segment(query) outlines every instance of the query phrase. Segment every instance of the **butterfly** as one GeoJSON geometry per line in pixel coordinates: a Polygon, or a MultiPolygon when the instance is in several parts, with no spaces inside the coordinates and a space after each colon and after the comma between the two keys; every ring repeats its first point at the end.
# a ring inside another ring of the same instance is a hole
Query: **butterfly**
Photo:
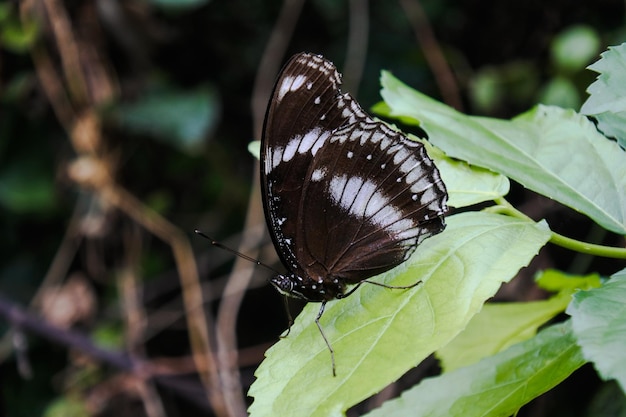
{"type": "Polygon", "coordinates": [[[281,261],[288,272],[274,276],[270,281],[282,294],[311,302],[320,302],[321,306],[315,321],[330,351],[333,375],[336,375],[334,352],[319,322],[328,301],[348,297],[364,282],[390,288],[409,288],[420,283],[405,287],[395,287],[367,280],[404,262],[424,239],[444,230],[447,196],[446,188],[437,168],[427,154],[423,144],[409,140],[406,136],[369,116],[350,94],[341,92],[341,76],[332,62],[319,55],[301,52],[290,59],[279,74],[267,108],[261,144],[261,181],[264,212],[272,240],[281,261]]]}

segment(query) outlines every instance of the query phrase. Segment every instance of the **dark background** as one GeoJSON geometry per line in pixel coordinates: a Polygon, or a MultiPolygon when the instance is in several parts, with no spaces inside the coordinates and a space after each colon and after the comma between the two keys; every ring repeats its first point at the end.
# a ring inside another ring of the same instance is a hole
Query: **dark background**
{"type": "MultiPolygon", "coordinates": [[[[279,66],[293,53],[307,51],[325,54],[343,71],[346,58],[360,49],[365,53],[360,72],[344,73],[344,80],[365,109],[379,101],[379,73],[385,68],[413,87],[440,100],[444,97],[423,51],[434,48],[442,53],[456,83],[455,98],[465,113],[509,118],[547,100],[578,109],[595,74],[583,69],[565,71],[555,63],[551,53],[555,38],[573,28],[583,27],[598,40],[596,55],[626,38],[623,1],[426,1],[374,2],[315,0],[304,2],[301,12],[285,20],[284,49],[269,42],[283,4],[277,1],[199,1],[174,7],[166,1],[34,1],[29,3],[9,2],[0,5],[0,291],[4,307],[9,301],[27,310],[35,325],[28,332],[17,332],[3,319],[0,326],[0,416],[70,415],[71,407],[91,415],[146,415],[146,404],[160,404],[167,415],[214,415],[192,366],[180,282],[170,244],[151,233],[147,211],[135,218],[103,194],[103,186],[77,182],[68,171],[78,157],[90,156],[103,163],[114,184],[126,192],[125,198],[157,213],[191,242],[204,286],[210,333],[220,306],[220,295],[232,266],[233,255],[213,247],[192,231],[197,227],[235,249],[241,241],[247,215],[260,219],[260,196],[253,194],[255,162],[246,145],[257,137],[268,93],[279,66]],[[77,78],[67,71],[68,43],[56,36],[50,24],[61,22],[80,47],[79,71],[89,83],[89,93],[81,96],[72,86],[77,78]],[[161,377],[147,392],[124,364],[125,350],[158,363],[161,377]],[[71,138],[72,126],[90,111],[96,116],[97,150],[83,148],[71,138]],[[91,339],[53,343],[36,324],[51,322],[52,337],[70,329],[91,339]],[[546,86],[559,77],[567,80],[575,91],[562,101],[546,94],[546,86]],[[119,355],[92,361],[81,353],[93,341],[119,355]],[[125,287],[124,273],[130,270],[135,278],[137,310],[123,303],[132,292],[125,287]],[[350,21],[360,14],[368,29],[349,43],[350,21]],[[129,310],[142,312],[144,321],[128,332],[129,310]],[[437,42],[434,46],[415,36],[416,27],[422,37],[429,26],[437,42]],[[47,311],[43,300],[56,295],[68,297],[47,311]],[[425,13],[416,26],[410,16],[416,5],[425,13]],[[202,127],[193,135],[176,130],[196,124],[202,127]],[[70,306],[70,318],[58,318],[54,311],[70,306]],[[16,335],[24,337],[29,346],[16,349],[16,335]],[[38,16],[37,30],[28,25],[27,16],[38,16]],[[253,111],[252,98],[257,96],[261,105],[253,111]],[[62,94],[50,95],[55,85],[62,94]]],[[[241,385],[245,393],[253,380],[253,373],[267,348],[288,325],[280,296],[264,282],[268,272],[258,267],[238,312],[237,329],[241,385]]],[[[611,384],[601,383],[591,367],[585,367],[557,388],[525,407],[519,416],[619,415],[606,408],[624,403],[623,395],[611,384]]],[[[509,200],[534,218],[548,218],[557,232],[584,240],[617,244],[617,238],[606,234],[581,216],[514,185],[509,200]]],[[[549,247],[498,298],[505,300],[528,300],[546,296],[533,286],[531,277],[538,268],[556,267],[572,273],[613,272],[617,265],[549,247]]],[[[395,395],[424,376],[438,372],[435,360],[429,360],[381,395],[395,395]]],[[[277,262],[266,237],[250,241],[264,249],[246,251],[268,264],[277,262]]],[[[376,405],[376,398],[360,405],[350,412],[355,416],[376,405]]]]}

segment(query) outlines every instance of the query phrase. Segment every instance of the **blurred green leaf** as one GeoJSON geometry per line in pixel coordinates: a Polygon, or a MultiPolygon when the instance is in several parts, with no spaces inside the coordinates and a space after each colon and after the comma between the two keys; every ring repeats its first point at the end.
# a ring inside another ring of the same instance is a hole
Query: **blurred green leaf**
{"type": "Polygon", "coordinates": [[[180,150],[194,155],[204,144],[208,136],[213,130],[219,120],[220,112],[219,100],[216,93],[210,87],[203,87],[190,91],[185,91],[173,89],[166,89],[149,93],[132,104],[123,104],[114,109],[114,117],[122,126],[132,131],[143,134],[148,134],[180,150]]]}
{"type": "Polygon", "coordinates": [[[211,1],[209,0],[145,0],[150,3],[156,7],[164,9],[169,11],[182,12],[189,11],[197,8],[207,4],[211,1]]]}
{"type": "Polygon", "coordinates": [[[260,140],[256,140],[251,142],[248,144],[248,152],[253,155],[256,159],[260,160],[260,144],[261,144],[260,140]]]}
{"type": "Polygon", "coordinates": [[[580,350],[572,334],[570,323],[566,322],[543,330],[534,337],[474,364],[436,377],[423,380],[420,384],[404,392],[400,398],[388,401],[380,408],[365,415],[369,417],[404,417],[410,415],[424,417],[465,417],[469,416],[496,417],[515,415],[520,408],[533,399],[557,385],[585,363],[580,350]]]}
{"type": "Polygon", "coordinates": [[[556,76],[548,81],[543,87],[540,92],[539,98],[539,102],[548,105],[555,105],[563,108],[576,109],[580,108],[581,99],[577,89],[571,80],[560,76],[556,76]]]}
{"type": "Polygon", "coordinates": [[[29,164],[13,164],[0,171],[0,204],[6,208],[17,213],[44,213],[54,208],[57,203],[53,178],[51,174],[29,164]]]}
{"type": "Polygon", "coordinates": [[[584,276],[573,275],[554,269],[549,269],[544,271],[543,271],[535,277],[536,282],[539,287],[552,292],[559,292],[565,290],[574,290],[583,289],[585,290],[602,286],[600,275],[596,273],[589,274],[584,276]]]}
{"type": "Polygon", "coordinates": [[[39,28],[34,21],[27,21],[23,24],[17,15],[5,8],[0,10],[0,45],[5,48],[15,53],[23,53],[28,52],[36,40],[39,32],[39,28]]]}
{"type": "Polygon", "coordinates": [[[613,275],[609,281],[602,287],[576,293],[567,313],[572,316],[573,329],[586,359],[593,362],[600,375],[605,379],[616,379],[624,392],[626,391],[626,269],[613,275]]]}
{"type": "Polygon", "coordinates": [[[611,47],[601,55],[601,59],[588,67],[590,69],[600,74],[587,90],[590,95],[581,108],[581,113],[597,118],[599,128],[607,135],[616,138],[622,147],[626,148],[626,70],[626,42],[618,46],[611,47]]]}
{"type": "Polygon", "coordinates": [[[69,397],[62,397],[57,399],[48,406],[44,413],[44,417],[89,417],[90,415],[87,405],[82,401],[78,399],[69,397]]]}
{"type": "Polygon", "coordinates": [[[92,337],[96,345],[103,348],[114,349],[118,349],[124,347],[124,336],[123,331],[118,324],[104,323],[94,329],[92,333],[92,337]]]}
{"type": "Polygon", "coordinates": [[[497,67],[489,66],[480,69],[471,80],[469,91],[473,106],[482,113],[491,113],[497,111],[499,107],[508,102],[524,106],[534,98],[534,93],[537,89],[539,85],[539,75],[537,70],[532,63],[524,61],[514,61],[497,67]]]}
{"type": "Polygon", "coordinates": [[[551,53],[553,61],[558,70],[571,73],[583,70],[599,52],[600,44],[600,38],[594,28],[584,25],[577,25],[568,28],[556,36],[551,45],[551,53]]]}
{"type": "Polygon", "coordinates": [[[7,3],[0,3],[0,25],[4,24],[9,18],[12,12],[12,6],[10,3],[6,2],[7,3]]]}
{"type": "Polygon", "coordinates": [[[408,87],[387,72],[382,73],[383,90],[381,94],[392,110],[392,115],[413,118],[413,122],[426,131],[431,142],[445,151],[447,155],[503,174],[530,189],[582,212],[607,229],[619,233],[626,233],[626,152],[615,143],[597,132],[596,127],[584,117],[574,112],[554,107],[538,106],[510,121],[491,118],[467,116],[408,87]]]}

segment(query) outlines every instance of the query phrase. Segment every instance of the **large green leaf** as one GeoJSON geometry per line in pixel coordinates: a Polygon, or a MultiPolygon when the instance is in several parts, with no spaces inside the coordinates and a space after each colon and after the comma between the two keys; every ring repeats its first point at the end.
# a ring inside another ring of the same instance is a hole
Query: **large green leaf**
{"type": "Polygon", "coordinates": [[[449,155],[503,174],[532,190],[556,200],[585,214],[604,227],[617,233],[626,233],[626,152],[616,143],[602,136],[586,118],[574,112],[554,107],[539,106],[509,121],[489,118],[467,116],[412,89],[393,77],[389,72],[382,72],[383,89],[381,93],[394,115],[407,119],[412,118],[427,132],[430,140],[449,155]]]}
{"type": "Polygon", "coordinates": [[[337,377],[332,376],[329,352],[314,322],[319,305],[309,304],[291,328],[291,333],[268,351],[266,359],[256,371],[257,380],[248,393],[255,398],[250,410],[251,416],[335,416],[382,389],[457,335],[488,298],[494,295],[501,283],[510,279],[529,262],[551,236],[545,225],[488,213],[469,212],[449,217],[446,231],[425,241],[410,260],[375,280],[393,285],[406,285],[420,279],[422,284],[410,290],[389,290],[365,284],[347,299],[330,303],[320,323],[336,353],[337,377]]]}
{"type": "Polygon", "coordinates": [[[590,66],[588,68],[600,74],[595,82],[590,85],[587,91],[590,95],[581,108],[581,113],[595,117],[601,130],[609,136],[616,137],[622,146],[626,148],[626,42],[618,46],[612,47],[602,54],[601,59],[590,66]]]}
{"type": "Polygon", "coordinates": [[[406,391],[400,398],[386,402],[382,407],[369,413],[366,417],[403,417],[407,416],[430,417],[442,416],[449,417],[489,416],[502,417],[513,415],[525,404],[558,384],[585,363],[580,350],[572,334],[570,326],[567,322],[545,329],[529,340],[512,346],[506,350],[472,365],[423,381],[415,387],[406,391]]]}
{"type": "Polygon", "coordinates": [[[576,336],[586,358],[593,362],[600,375],[606,379],[616,379],[625,393],[626,391],[626,268],[612,276],[610,280],[603,287],[576,293],[573,300],[566,312],[572,316],[573,329],[576,336]]]}

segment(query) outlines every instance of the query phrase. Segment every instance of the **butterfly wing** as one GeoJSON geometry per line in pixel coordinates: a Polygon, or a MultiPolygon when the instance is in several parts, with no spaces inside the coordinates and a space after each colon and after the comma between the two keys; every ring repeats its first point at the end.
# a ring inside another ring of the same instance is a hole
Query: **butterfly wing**
{"type": "Polygon", "coordinates": [[[340,93],[340,77],[333,64],[319,56],[308,54],[298,54],[288,62],[278,79],[266,116],[262,142],[261,165],[265,214],[273,241],[282,261],[291,272],[314,281],[337,278],[349,283],[355,283],[394,267],[406,259],[423,239],[444,229],[447,194],[438,171],[420,143],[408,140],[405,136],[370,118],[350,95],[340,93]]]}

